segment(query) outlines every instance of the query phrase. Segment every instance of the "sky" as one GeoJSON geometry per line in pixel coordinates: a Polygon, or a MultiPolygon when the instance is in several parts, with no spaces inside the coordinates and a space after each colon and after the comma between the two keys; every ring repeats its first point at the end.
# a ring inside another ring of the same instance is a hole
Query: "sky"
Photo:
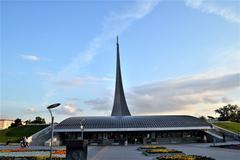
{"type": "Polygon", "coordinates": [[[123,82],[126,98],[130,112],[134,115],[169,115],[218,116],[214,113],[215,109],[227,104],[240,104],[240,2],[236,0],[139,0],[135,1],[117,0],[112,1],[102,0],[73,0],[67,1],[61,0],[23,0],[0,0],[1,37],[0,42],[0,74],[0,112],[1,118],[31,120],[40,115],[49,122],[50,116],[46,107],[54,103],[61,103],[61,106],[53,110],[56,121],[60,122],[66,118],[74,116],[110,116],[113,103],[115,79],[116,51],[116,37],[119,36],[121,62],[123,82]]]}

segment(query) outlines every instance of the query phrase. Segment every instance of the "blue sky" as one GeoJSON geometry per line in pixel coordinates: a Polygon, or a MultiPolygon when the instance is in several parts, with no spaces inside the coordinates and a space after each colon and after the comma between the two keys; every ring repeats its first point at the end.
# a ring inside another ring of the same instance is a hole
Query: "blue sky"
{"type": "Polygon", "coordinates": [[[110,115],[112,106],[115,78],[116,35],[119,35],[122,71],[125,91],[130,111],[135,115],[144,114],[188,114],[196,116],[205,115],[214,115],[214,109],[227,103],[240,104],[240,71],[240,2],[236,1],[179,0],[173,1],[98,1],[46,1],[19,1],[15,0],[9,1],[1,0],[1,97],[0,101],[1,113],[1,118],[7,118],[14,119],[18,117],[25,120],[40,116],[50,119],[45,106],[57,102],[63,103],[61,107],[55,110],[56,120],[60,121],[71,116],[106,115],[110,115]]]}

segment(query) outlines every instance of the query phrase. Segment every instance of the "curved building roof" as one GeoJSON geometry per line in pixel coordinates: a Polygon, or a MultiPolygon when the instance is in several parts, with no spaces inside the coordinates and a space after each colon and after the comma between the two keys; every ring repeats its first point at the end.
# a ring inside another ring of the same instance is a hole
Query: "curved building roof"
{"type": "Polygon", "coordinates": [[[206,129],[210,129],[210,124],[202,120],[192,116],[184,116],[180,115],[172,116],[171,115],[167,116],[163,115],[164,116],[120,116],[88,117],[71,117],[63,121],[55,127],[55,132],[77,132],[81,131],[80,127],[81,120],[84,126],[84,131],[92,132],[111,131],[145,131],[154,130],[158,131],[165,130],[185,130],[206,129]]]}

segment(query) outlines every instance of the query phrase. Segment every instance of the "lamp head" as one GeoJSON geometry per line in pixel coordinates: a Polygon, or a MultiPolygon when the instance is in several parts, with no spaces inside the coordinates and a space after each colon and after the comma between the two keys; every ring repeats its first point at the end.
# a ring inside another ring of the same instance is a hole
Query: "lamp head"
{"type": "Polygon", "coordinates": [[[47,109],[52,109],[57,107],[62,104],[58,103],[54,103],[56,104],[53,104],[47,107],[47,109]]]}

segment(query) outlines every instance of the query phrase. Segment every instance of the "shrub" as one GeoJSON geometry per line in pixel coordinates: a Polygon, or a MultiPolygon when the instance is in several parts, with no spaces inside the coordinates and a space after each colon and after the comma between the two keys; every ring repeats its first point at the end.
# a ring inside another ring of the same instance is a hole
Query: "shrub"
{"type": "Polygon", "coordinates": [[[216,160],[210,157],[201,156],[195,155],[175,155],[171,156],[165,156],[157,157],[157,160],[216,160]]]}
{"type": "Polygon", "coordinates": [[[144,152],[149,153],[182,153],[182,151],[175,150],[161,149],[153,149],[149,150],[145,150],[144,152]]]}
{"type": "Polygon", "coordinates": [[[141,146],[136,149],[138,150],[142,150],[155,149],[167,149],[165,147],[159,146],[141,146]]]}

